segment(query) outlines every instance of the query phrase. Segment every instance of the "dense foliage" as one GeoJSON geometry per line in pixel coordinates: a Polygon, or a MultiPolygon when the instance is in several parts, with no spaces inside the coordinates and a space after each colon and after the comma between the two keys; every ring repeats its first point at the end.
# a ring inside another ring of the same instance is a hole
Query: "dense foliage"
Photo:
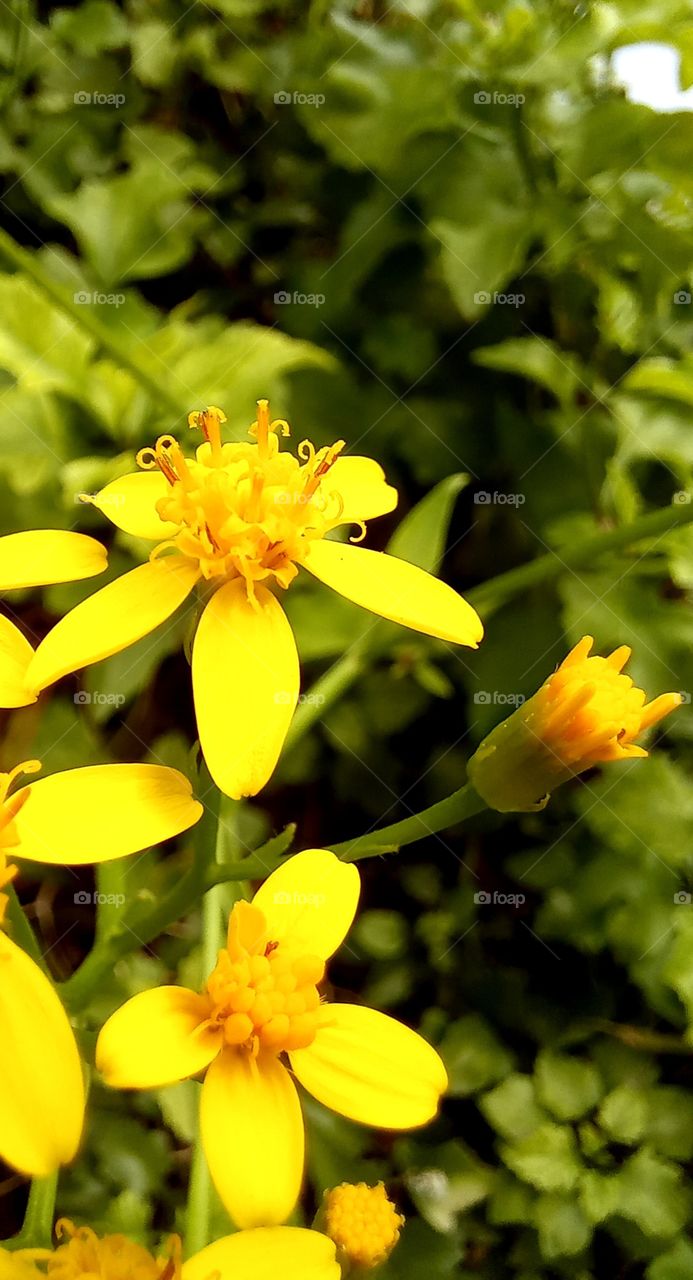
{"type": "MultiPolygon", "coordinates": [[[[336,440],[377,457],[402,494],[398,513],[370,525],[367,543],[416,558],[463,591],[551,549],[562,563],[582,540],[670,503],[693,503],[693,273],[693,119],[630,104],[610,74],[612,50],[640,39],[663,39],[681,50],[683,76],[693,80],[693,22],[684,1],[442,0],[197,3],[90,0],[68,8],[14,2],[3,19],[2,223],[28,259],[0,239],[0,528],[75,527],[107,539],[105,522],[79,499],[131,467],[132,453],[203,404],[222,405],[239,440],[265,393],[298,439],[336,440]]],[[[419,809],[462,784],[466,761],[488,729],[533,690],[584,632],[600,649],[633,644],[632,675],[651,694],[682,688],[687,704],[672,718],[650,760],[604,770],[561,790],[545,812],[423,840],[403,853],[363,862],[364,910],[331,975],[338,988],[423,1028],[444,1054],[453,1084],[440,1121],[420,1134],[390,1141],[313,1106],[308,1221],[321,1189],[338,1181],[385,1178],[409,1216],[402,1243],[383,1273],[392,1279],[609,1275],[688,1280],[693,1103],[687,1094],[693,1010],[693,933],[690,762],[693,733],[693,536],[690,525],[577,566],[503,601],[482,588],[488,636],[475,654],[387,626],[309,582],[286,598],[308,684],[349,653],[357,675],[333,702],[303,704],[315,721],[241,820],[238,843],[248,848],[295,820],[297,848],[331,844],[419,809]]],[[[2,714],[1,768],[39,754],[49,770],[94,761],[154,759],[187,769],[194,729],[180,630],[174,627],[60,685],[32,709],[2,714]]],[[[60,1180],[59,1211],[150,1241],[171,1226],[183,1203],[197,1083],[133,1097],[94,1087],[86,1157],[60,1180]]],[[[66,978],[92,945],[94,882],[58,870],[20,883],[58,978],[66,978]]],[[[84,1045],[125,996],[172,975],[196,982],[195,915],[150,948],[124,959],[80,1016],[84,1045]]],[[[148,856],[99,873],[100,892],[133,900],[158,893],[178,875],[185,847],[175,857],[148,856]]],[[[29,636],[40,637],[88,588],[56,586],[11,606],[29,636]]],[[[8,1174],[2,1202],[7,1234],[21,1221],[24,1191],[8,1174]]],[[[133,540],[118,534],[111,549],[111,576],[137,561],[133,540]]]]}

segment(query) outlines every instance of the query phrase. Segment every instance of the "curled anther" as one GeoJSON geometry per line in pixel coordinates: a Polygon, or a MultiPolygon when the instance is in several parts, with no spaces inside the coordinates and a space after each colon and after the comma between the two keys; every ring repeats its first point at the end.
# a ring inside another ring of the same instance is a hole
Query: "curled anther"
{"type": "Polygon", "coordinates": [[[280,432],[283,437],[290,437],[290,427],[287,421],[283,419],[273,419],[270,424],[270,431],[278,434],[280,432]]]}
{"type": "Polygon", "coordinates": [[[305,439],[298,444],[297,453],[301,461],[312,464],[316,456],[316,452],[312,442],[307,439],[305,439]]]}
{"type": "Polygon", "coordinates": [[[138,451],[136,457],[136,461],[139,467],[145,470],[155,470],[158,466],[158,462],[156,452],[150,445],[138,451]]]}
{"type": "Polygon", "coordinates": [[[365,539],[367,531],[366,524],[362,521],[353,521],[358,527],[360,531],[358,535],[352,535],[348,538],[350,543],[360,543],[365,539]]]}

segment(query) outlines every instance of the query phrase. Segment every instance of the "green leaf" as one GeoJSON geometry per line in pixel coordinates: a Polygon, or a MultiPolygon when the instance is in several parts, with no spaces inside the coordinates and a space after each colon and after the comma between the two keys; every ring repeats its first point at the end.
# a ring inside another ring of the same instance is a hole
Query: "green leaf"
{"type": "Polygon", "coordinates": [[[465,1096],[494,1083],[513,1069],[513,1055],[502,1044],[490,1027],[479,1015],[472,1014],[457,1020],[447,1030],[439,1049],[449,1074],[449,1093],[453,1096],[465,1096]]]}
{"type": "Polygon", "coordinates": [[[485,1117],[497,1132],[507,1139],[522,1139],[531,1133],[547,1119],[546,1114],[537,1103],[534,1080],[530,1076],[514,1073],[509,1076],[479,1100],[479,1107],[485,1117]]]}
{"type": "Polygon", "coordinates": [[[693,1243],[686,1239],[682,1238],[675,1243],[672,1248],[661,1254],[651,1262],[646,1271],[647,1280],[689,1280],[693,1270],[693,1243]]]}
{"type": "Polygon", "coordinates": [[[615,1141],[634,1145],[641,1139],[646,1131],[649,1111],[648,1099],[649,1091],[624,1083],[611,1091],[605,1098],[600,1109],[598,1118],[600,1124],[615,1141]]]}
{"type": "Polygon", "coordinates": [[[563,351],[554,343],[544,338],[527,337],[507,340],[490,347],[478,348],[474,353],[474,361],[484,367],[517,374],[542,386],[564,404],[570,404],[579,388],[584,388],[584,376],[575,357],[569,351],[563,351]]]}
{"type": "Polygon", "coordinates": [[[570,1192],[575,1186],[582,1171],[573,1132],[569,1128],[546,1122],[534,1130],[514,1146],[504,1145],[501,1149],[502,1158],[508,1167],[519,1177],[539,1190],[570,1192]]]}
{"type": "Polygon", "coordinates": [[[605,1174],[594,1169],[587,1169],[581,1174],[579,1196],[581,1206],[590,1222],[600,1224],[619,1210],[621,1191],[616,1174],[605,1174]]]}
{"type": "Polygon", "coordinates": [[[599,1074],[592,1064],[572,1057],[545,1050],[538,1057],[535,1069],[538,1100],[559,1120],[576,1120],[593,1109],[601,1096],[603,1088],[599,1074]]]}
{"type": "Polygon", "coordinates": [[[554,1193],[540,1196],[534,1210],[534,1222],[537,1228],[542,1255],[548,1260],[563,1256],[572,1256],[584,1250],[591,1240],[592,1230],[590,1223],[577,1202],[570,1198],[554,1193]]]}
{"type": "Polygon", "coordinates": [[[388,544],[387,551],[434,574],[439,572],[445,550],[449,526],[457,496],[469,484],[470,478],[466,473],[456,473],[443,480],[421,499],[403,519],[388,544]]]}
{"type": "Polygon", "coordinates": [[[645,1147],[630,1158],[617,1175],[620,1193],[619,1211],[622,1216],[637,1224],[641,1231],[652,1237],[662,1237],[673,1236],[682,1230],[688,1218],[689,1198],[683,1184],[682,1170],[676,1165],[664,1160],[645,1147]]]}

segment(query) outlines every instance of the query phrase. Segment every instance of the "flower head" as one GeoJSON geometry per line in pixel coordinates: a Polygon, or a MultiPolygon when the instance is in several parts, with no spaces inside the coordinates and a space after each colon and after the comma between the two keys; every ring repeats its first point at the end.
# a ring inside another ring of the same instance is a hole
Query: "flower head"
{"type": "Polygon", "coordinates": [[[283,1280],[340,1280],[333,1243],[317,1232],[294,1228],[276,1228],[240,1233],[220,1239],[183,1263],[181,1241],[177,1236],[170,1237],[161,1253],[155,1257],[149,1250],[119,1234],[99,1236],[89,1227],[78,1227],[62,1219],[55,1228],[59,1242],[54,1249],[29,1249],[11,1253],[0,1248],[0,1280],[111,1280],[275,1280],[279,1274],[283,1280]]]}
{"type": "Polygon", "coordinates": [[[27,675],[31,690],[36,693],[62,676],[123,649],[164,622],[195,592],[202,607],[193,644],[192,675],[199,738],[212,778],[227,795],[237,798],[259,792],[274,771],[298,698],[300,675],[297,651],[291,628],[277,596],[304,569],[365,609],[429,635],[476,648],[483,630],[475,610],[448,586],[407,561],[328,537],[338,526],[357,525],[363,536],[366,521],[394,510],[398,497],[375,460],[343,454],[344,441],[317,450],[305,439],[294,454],[280,446],[289,429],[283,420],[271,420],[268,403],[261,399],[248,442],[223,442],[224,413],[214,406],[190,415],[190,425],[205,437],[192,457],[172,435],[163,436],[138,454],[139,470],[109,484],[91,500],[119,529],[154,543],[149,561],[102,589],[66,615],[40,644],[27,675]]]}
{"type": "Polygon", "coordinates": [[[364,1183],[353,1185],[345,1183],[325,1193],[322,1210],[325,1234],[336,1243],[339,1256],[351,1267],[367,1270],[380,1266],[387,1260],[398,1241],[405,1220],[390,1200],[382,1182],[373,1188],[364,1183]]]}
{"type": "Polygon", "coordinates": [[[606,658],[591,654],[594,639],[584,636],[536,693],[488,735],[469,762],[469,780],[489,806],[502,812],[539,810],[546,805],[551,791],[564,781],[600,763],[647,756],[648,752],[633,740],[681,704],[679,693],[665,693],[646,704],[646,694],[622,671],[632,651],[623,645],[606,658]]]}
{"type": "Polygon", "coordinates": [[[0,1052],[0,1157],[23,1173],[42,1178],[73,1159],[80,1141],[84,1115],[84,1091],[81,1063],[71,1026],[51,982],[39,966],[1,930],[7,903],[6,888],[16,872],[14,859],[66,865],[109,860],[131,854],[181,832],[198,820],[203,808],[192,796],[189,782],[175,770],[153,765],[103,765],[58,773],[14,789],[19,777],[40,770],[39,761],[29,761],[0,776],[0,1052]]]}
{"type": "Polygon", "coordinates": [[[288,860],[261,886],[251,904],[239,902],[230,915],[227,944],[200,994],[180,987],[162,987],[136,995],[107,1021],[97,1043],[97,1066],[111,1085],[129,1088],[159,1087],[208,1069],[201,1094],[201,1135],[214,1182],[231,1216],[243,1227],[280,1223],[290,1215],[300,1191],[304,1157],[303,1124],[296,1089],[283,1061],[287,1059],[294,1077],[321,1102],[351,1119],[383,1128],[406,1129],[423,1125],[435,1115],[448,1078],[436,1050],[410,1029],[386,1015],[356,1005],[327,1003],[318,992],[326,961],[342,942],[356,911],[360,887],[358,871],[324,850],[309,850],[288,860]]]}

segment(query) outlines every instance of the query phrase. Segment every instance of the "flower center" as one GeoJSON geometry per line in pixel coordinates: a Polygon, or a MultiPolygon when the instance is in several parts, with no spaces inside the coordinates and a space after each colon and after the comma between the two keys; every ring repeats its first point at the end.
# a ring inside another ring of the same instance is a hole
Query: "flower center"
{"type": "Polygon", "coordinates": [[[368,1269],[381,1265],[388,1257],[397,1242],[404,1220],[388,1197],[383,1184],[373,1187],[361,1183],[356,1185],[344,1184],[326,1192],[324,1204],[325,1231],[352,1265],[368,1269]]]}
{"type": "Polygon", "coordinates": [[[171,1237],[166,1248],[169,1256],[156,1259],[145,1249],[120,1235],[113,1235],[100,1238],[88,1227],[77,1228],[68,1220],[60,1220],[56,1228],[56,1235],[67,1239],[53,1251],[41,1250],[19,1251],[18,1258],[32,1262],[41,1268],[36,1274],[46,1275],[53,1280],[181,1280],[181,1244],[177,1237],[171,1237]]]}
{"type": "Polygon", "coordinates": [[[226,419],[222,411],[215,407],[189,414],[189,426],[202,430],[205,440],[192,459],[185,456],[179,443],[170,435],[161,436],[154,447],[141,450],[136,459],[144,470],[158,469],[167,480],[171,491],[155,505],[161,519],[179,527],[177,532],[153,552],[154,557],[169,546],[197,561],[205,579],[244,577],[252,601],[254,583],[272,576],[282,588],[290,584],[312,541],[322,537],[339,523],[344,504],[334,490],[325,493],[324,480],[344,446],[343,440],[317,451],[308,440],[300,443],[297,456],[280,450],[279,435],[289,435],[288,425],[282,420],[271,421],[267,400],[258,401],[257,421],[249,431],[256,439],[254,443],[222,443],[221,426],[226,419]]]}
{"type": "Polygon", "coordinates": [[[264,1049],[277,1053],[306,1047],[312,1043],[317,1032],[320,997],[317,987],[324,975],[324,962],[314,955],[296,953],[284,943],[268,939],[265,917],[259,909],[242,901],[234,907],[230,917],[227,948],[220,951],[217,965],[207,981],[206,989],[212,1003],[209,1023],[222,1026],[227,1044],[245,1048],[254,1054],[264,1049]]]}

